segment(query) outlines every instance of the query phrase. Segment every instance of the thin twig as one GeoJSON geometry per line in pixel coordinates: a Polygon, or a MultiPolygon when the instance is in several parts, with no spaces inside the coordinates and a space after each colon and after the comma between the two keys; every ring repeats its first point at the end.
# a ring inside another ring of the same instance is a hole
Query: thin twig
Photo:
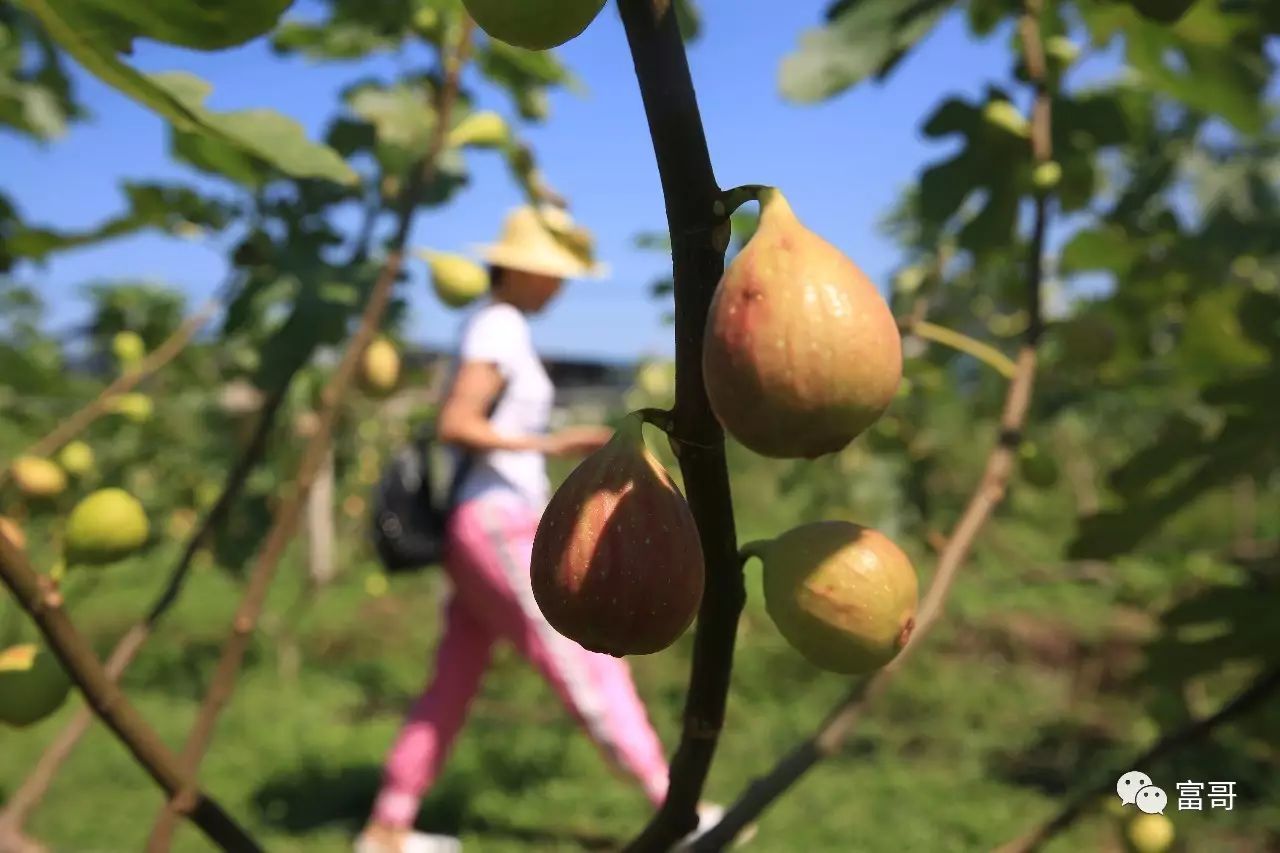
{"type": "Polygon", "coordinates": [[[746,595],[738,552],[722,429],[711,412],[702,373],[702,340],[712,294],[723,273],[730,226],[715,206],[723,201],[715,178],[674,7],[668,0],[618,0],[650,128],[663,189],[672,248],[675,289],[676,399],[673,434],[689,503],[695,517],[706,562],[707,582],[697,624],[681,739],[671,763],[669,789],[662,807],[626,851],[667,851],[697,825],[697,808],[723,724],[739,617],[746,595]]]}
{"type": "Polygon", "coordinates": [[[1212,715],[1193,721],[1161,738],[1145,751],[1120,765],[1113,772],[1100,775],[1096,784],[1076,794],[1051,818],[1023,836],[996,848],[996,853],[1033,853],[1054,837],[1067,829],[1083,816],[1092,802],[1108,794],[1114,794],[1116,779],[1128,770],[1148,767],[1162,757],[1210,735],[1215,729],[1257,707],[1280,687],[1280,666],[1273,666],[1263,672],[1246,688],[1223,705],[1212,715]]]}
{"type": "MultiPolygon", "coordinates": [[[[268,440],[292,379],[292,373],[265,401],[250,441],[227,474],[220,494],[198,527],[188,538],[181,556],[169,575],[168,580],[142,620],[132,626],[119,640],[108,657],[104,668],[107,676],[113,683],[118,683],[164,616],[176,602],[190,570],[194,558],[214,530],[220,526],[243,489],[250,474],[264,455],[268,440]]],[[[25,821],[44,796],[56,775],[93,721],[93,712],[86,706],[78,711],[43,752],[22,783],[7,799],[0,813],[0,850],[6,837],[12,838],[21,833],[25,821]]]]}
{"type": "MultiPolygon", "coordinates": [[[[832,711],[817,732],[793,749],[769,773],[753,782],[729,810],[720,823],[692,845],[695,851],[720,851],[819,761],[837,752],[863,711],[885,688],[920,645],[941,616],[957,574],[967,558],[974,541],[1001,502],[1015,466],[1017,451],[1030,407],[1037,369],[1037,348],[1042,331],[1041,298],[1044,271],[1043,254],[1049,211],[1048,199],[1041,195],[1036,201],[1033,229],[1029,246],[1026,283],[1029,325],[1016,362],[1016,372],[1007,390],[1000,422],[1000,435],[987,460],[980,481],[941,551],[934,579],[920,607],[915,630],[908,645],[890,664],[856,685],[832,711]]],[[[1033,154],[1040,162],[1051,158],[1049,96],[1045,81],[1038,20],[1039,0],[1028,0],[1020,31],[1036,91],[1033,127],[1033,154]]]]}
{"type": "MultiPolygon", "coordinates": [[[[119,376],[93,400],[62,421],[49,433],[26,449],[21,455],[44,457],[53,454],[107,412],[113,398],[130,391],[181,353],[194,335],[220,308],[218,300],[211,300],[187,319],[158,347],[144,358],[137,368],[119,376]]],[[[10,475],[10,470],[0,470],[0,486],[4,485],[10,475]]]]}
{"type": "MultiPolygon", "coordinates": [[[[310,488],[326,461],[337,414],[366,348],[374,338],[400,272],[421,189],[432,180],[439,156],[444,149],[451,114],[458,94],[461,70],[469,55],[474,24],[464,15],[457,46],[444,57],[444,80],[438,93],[437,125],[427,152],[413,169],[399,205],[397,229],[390,246],[390,252],[376,280],[356,333],[349,343],[334,374],[323,391],[318,428],[304,450],[294,485],[277,510],[266,542],[255,563],[213,677],[183,749],[183,765],[193,780],[211,741],[220,714],[230,700],[242,664],[285,549],[297,531],[302,505],[310,488]]],[[[161,810],[146,849],[154,853],[168,852],[178,817],[193,807],[189,791],[185,790],[171,798],[161,810]]]]}
{"type": "Polygon", "coordinates": [[[1015,362],[995,347],[952,329],[924,320],[920,320],[903,329],[905,333],[946,346],[970,356],[992,368],[1006,379],[1013,379],[1016,369],[1015,362]]]}
{"type": "Polygon", "coordinates": [[[189,817],[220,849],[248,852],[261,850],[256,842],[208,795],[194,787],[182,768],[179,760],[113,682],[94,653],[91,645],[77,630],[62,607],[62,599],[52,581],[32,569],[23,553],[0,531],[0,578],[30,615],[43,634],[49,647],[97,714],[116,735],[150,776],[168,793],[191,790],[189,817]]]}

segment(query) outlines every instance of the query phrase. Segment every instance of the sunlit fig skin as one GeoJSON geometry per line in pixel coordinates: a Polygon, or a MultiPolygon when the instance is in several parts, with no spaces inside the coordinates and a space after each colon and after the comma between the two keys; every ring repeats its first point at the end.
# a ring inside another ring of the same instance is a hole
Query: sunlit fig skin
{"type": "Polygon", "coordinates": [[[561,45],[582,33],[603,9],[606,0],[464,0],[464,5],[479,26],[490,36],[513,45],[532,50],[547,50],[561,45]]]}
{"type": "Polygon", "coordinates": [[[385,338],[376,338],[366,349],[360,364],[360,381],[365,392],[373,396],[384,396],[395,389],[399,380],[401,362],[399,354],[394,345],[385,338]]]}
{"type": "Polygon", "coordinates": [[[691,509],[665,470],[644,445],[640,416],[631,414],[607,445],[583,461],[557,490],[542,517],[533,545],[531,569],[533,594],[543,614],[556,630],[589,650],[619,657],[654,653],[669,647],[690,625],[702,600],[705,578],[703,553],[691,509]]]}
{"type": "Polygon", "coordinates": [[[70,692],[71,682],[59,663],[47,649],[33,644],[21,644],[0,650],[0,724],[21,728],[32,725],[53,713],[62,705],[70,692]]]}
{"type": "Polygon", "coordinates": [[[862,674],[876,669],[891,661],[907,643],[914,629],[918,602],[918,580],[909,559],[890,539],[872,529],[844,521],[823,521],[802,525],[771,541],[751,544],[743,550],[763,560],[763,587],[767,611],[787,642],[818,668],[842,674],[862,674]]]}
{"type": "Polygon", "coordinates": [[[703,366],[710,406],[725,429],[746,447],[764,456],[778,458],[814,458],[841,450],[881,416],[895,396],[902,374],[901,334],[889,307],[863,272],[835,247],[801,225],[781,192],[767,188],[760,194],[761,216],[758,230],[727,269],[713,296],[704,339],[703,366]]]}

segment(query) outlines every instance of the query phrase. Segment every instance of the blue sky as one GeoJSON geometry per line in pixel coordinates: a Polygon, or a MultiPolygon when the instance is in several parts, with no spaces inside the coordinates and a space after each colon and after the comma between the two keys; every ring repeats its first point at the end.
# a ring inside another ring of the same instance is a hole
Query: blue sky
{"type": "MultiPolygon", "coordinates": [[[[958,16],[949,17],[899,68],[886,85],[865,85],[816,107],[783,103],[776,85],[780,61],[819,19],[826,2],[779,3],[772,0],[704,0],[705,32],[689,54],[719,183],[727,187],[750,182],[781,186],[805,223],[844,250],[883,286],[898,260],[895,248],[878,230],[877,223],[924,163],[945,154],[947,146],[925,141],[918,132],[922,119],[942,97],[952,94],[978,96],[987,83],[1008,77],[1007,33],[974,43],[958,16]]],[[[574,215],[595,231],[601,257],[614,269],[609,281],[572,284],[546,315],[535,320],[535,339],[545,353],[622,358],[672,351],[671,330],[659,323],[660,307],[648,297],[648,284],[669,265],[669,257],[633,249],[635,233],[664,226],[664,212],[652,149],[620,20],[612,3],[585,34],[560,50],[561,58],[586,82],[587,94],[556,93],[549,122],[526,132],[552,184],[570,198],[574,215]]],[[[18,202],[27,221],[67,228],[89,226],[119,209],[121,180],[193,179],[193,172],[167,159],[168,134],[158,118],[77,69],[78,94],[94,115],[48,147],[0,135],[0,186],[18,202]]],[[[401,68],[393,59],[318,65],[299,59],[279,59],[261,41],[212,55],[142,44],[131,61],[147,71],[188,70],[215,86],[209,105],[218,109],[272,107],[298,119],[315,139],[336,111],[339,91],[357,77],[401,68]]],[[[63,255],[24,277],[39,284],[60,329],[85,318],[81,286],[94,279],[143,278],[168,282],[196,300],[212,293],[226,272],[222,254],[208,245],[153,235],[142,235],[63,255]]],[[[496,236],[504,213],[521,199],[496,155],[474,155],[472,184],[450,207],[418,218],[412,245],[458,251],[496,236]]],[[[423,267],[416,263],[408,293],[413,310],[406,336],[425,345],[450,345],[461,317],[440,306],[429,293],[423,267]]],[[[501,91],[477,86],[480,107],[515,115],[501,91]]]]}

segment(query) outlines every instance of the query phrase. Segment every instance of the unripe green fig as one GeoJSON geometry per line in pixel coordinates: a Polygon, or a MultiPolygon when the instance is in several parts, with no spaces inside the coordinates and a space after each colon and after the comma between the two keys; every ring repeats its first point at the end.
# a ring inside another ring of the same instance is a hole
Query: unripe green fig
{"type": "Polygon", "coordinates": [[[112,351],[121,365],[126,368],[133,367],[144,358],[146,353],[145,342],[137,333],[130,331],[123,331],[116,334],[112,340],[112,351]]]}
{"type": "Polygon", "coordinates": [[[544,616],[557,631],[591,651],[617,656],[655,653],[671,646],[689,627],[701,602],[705,580],[703,553],[691,509],[667,473],[645,446],[640,415],[629,415],[608,443],[576,467],[550,500],[537,529],[532,551],[531,572],[533,595],[544,616]]]}
{"type": "Polygon", "coordinates": [[[1072,64],[1078,57],[1080,50],[1079,46],[1070,39],[1063,36],[1051,36],[1045,42],[1045,52],[1048,58],[1064,68],[1072,64]]]}
{"type": "Polygon", "coordinates": [[[1044,489],[1053,487],[1057,482],[1060,474],[1058,463],[1035,442],[1026,441],[1019,447],[1019,467],[1022,478],[1035,487],[1044,489]]]}
{"type": "Polygon", "coordinates": [[[1131,853],[1165,853],[1172,849],[1175,839],[1175,831],[1172,821],[1161,813],[1150,814],[1138,813],[1127,821],[1124,828],[1124,835],[1126,846],[1131,853]]]}
{"type": "Polygon", "coordinates": [[[817,667],[836,673],[855,674],[870,672],[891,661],[907,643],[914,629],[918,598],[917,576],[907,556],[890,540],[878,531],[845,521],[824,521],[804,524],[771,541],[747,545],[743,552],[760,557],[763,563],[763,587],[767,612],[789,644],[817,667]]]}
{"type": "Polygon", "coordinates": [[[82,476],[93,470],[95,460],[93,452],[89,445],[81,441],[71,441],[58,453],[58,461],[65,472],[73,476],[82,476]]]}
{"type": "Polygon", "coordinates": [[[13,546],[19,550],[25,550],[27,540],[24,532],[21,526],[14,520],[5,516],[0,516],[0,532],[13,546]]]}
{"type": "Polygon", "coordinates": [[[376,396],[388,394],[395,388],[399,380],[401,361],[395,346],[389,340],[380,337],[370,343],[362,357],[360,368],[360,382],[367,393],[376,396]]]}
{"type": "Polygon", "coordinates": [[[1062,179],[1062,169],[1059,163],[1051,160],[1037,164],[1033,170],[1032,175],[1033,184],[1036,190],[1043,193],[1055,189],[1062,179]]]}
{"type": "Polygon", "coordinates": [[[128,392],[114,397],[110,402],[108,407],[111,412],[122,416],[135,423],[144,423],[150,420],[154,411],[154,404],[148,396],[139,392],[128,392]]]}
{"type": "Polygon", "coordinates": [[[448,135],[448,146],[455,148],[467,146],[484,147],[495,147],[503,145],[509,139],[509,131],[506,123],[502,116],[493,111],[482,111],[469,114],[458,123],[448,135]]]}
{"type": "Polygon", "coordinates": [[[32,498],[54,498],[66,489],[67,479],[63,470],[53,462],[42,457],[20,456],[11,465],[11,474],[16,487],[26,496],[32,498]]]}
{"type": "Polygon", "coordinates": [[[489,289],[489,274],[484,267],[462,255],[424,250],[420,253],[428,262],[434,290],[443,303],[451,307],[461,308],[483,296],[489,289]]]}
{"type": "Polygon", "coordinates": [[[547,50],[563,44],[582,33],[602,10],[605,0],[464,0],[464,6],[480,27],[491,37],[529,50],[547,50]]]}
{"type": "Polygon", "coordinates": [[[138,550],[146,543],[149,535],[149,523],[144,509],[139,501],[123,489],[107,488],[94,492],[83,499],[73,508],[67,519],[64,544],[68,565],[103,565],[115,562],[138,550]]]}
{"type": "Polygon", "coordinates": [[[0,650],[0,723],[19,728],[31,725],[51,715],[63,704],[70,691],[71,683],[60,663],[48,650],[34,644],[20,644],[0,650]]]}
{"type": "Polygon", "coordinates": [[[815,458],[842,449],[881,416],[895,396],[903,371],[902,340],[890,308],[864,273],[835,247],[801,225],[781,192],[768,188],[760,194],[761,216],[756,232],[726,270],[714,293],[707,321],[702,358],[709,402],[720,423],[742,444],[761,455],[778,458],[815,458]]]}
{"type": "Polygon", "coordinates": [[[1011,134],[1021,137],[1030,137],[1029,123],[1017,107],[1008,101],[1000,99],[988,101],[983,110],[983,117],[989,123],[1011,134]]]}

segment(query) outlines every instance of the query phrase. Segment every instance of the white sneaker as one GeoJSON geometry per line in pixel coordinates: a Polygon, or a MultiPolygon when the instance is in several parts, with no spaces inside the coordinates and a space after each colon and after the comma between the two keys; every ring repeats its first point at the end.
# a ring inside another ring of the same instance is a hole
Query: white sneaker
{"type": "MultiPolygon", "coordinates": [[[[700,803],[697,808],[699,823],[697,828],[678,843],[673,849],[673,853],[689,850],[694,843],[722,820],[726,812],[725,807],[712,803],[700,803]]],[[[730,847],[736,848],[745,844],[754,838],[757,832],[756,824],[749,824],[738,835],[730,847]]]]}
{"type": "Polygon", "coordinates": [[[410,832],[402,836],[398,843],[384,838],[377,838],[365,832],[356,841],[353,853],[461,853],[462,846],[458,837],[410,832]]]}

